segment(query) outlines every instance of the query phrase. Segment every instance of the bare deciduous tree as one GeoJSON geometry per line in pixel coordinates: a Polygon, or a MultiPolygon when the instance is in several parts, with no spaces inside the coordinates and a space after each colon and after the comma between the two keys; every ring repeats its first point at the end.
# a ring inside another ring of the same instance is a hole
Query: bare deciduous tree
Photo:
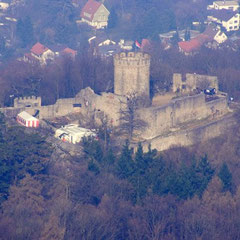
{"type": "Polygon", "coordinates": [[[128,96],[128,97],[126,102],[122,102],[122,107],[120,110],[120,124],[119,129],[121,133],[121,134],[126,135],[130,140],[131,138],[139,136],[143,129],[146,128],[147,124],[145,121],[140,118],[137,112],[138,109],[143,106],[148,102],[145,98],[141,96],[137,96],[137,94],[133,93],[128,96]]]}

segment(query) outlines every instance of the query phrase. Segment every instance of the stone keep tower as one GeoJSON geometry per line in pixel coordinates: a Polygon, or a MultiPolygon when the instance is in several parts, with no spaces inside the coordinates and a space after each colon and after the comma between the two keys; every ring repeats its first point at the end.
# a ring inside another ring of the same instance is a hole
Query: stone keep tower
{"type": "Polygon", "coordinates": [[[131,52],[127,53],[124,52],[114,55],[114,93],[118,95],[128,95],[132,93],[136,93],[137,95],[141,95],[149,97],[150,85],[149,81],[150,71],[150,55],[139,52],[131,52]]]}

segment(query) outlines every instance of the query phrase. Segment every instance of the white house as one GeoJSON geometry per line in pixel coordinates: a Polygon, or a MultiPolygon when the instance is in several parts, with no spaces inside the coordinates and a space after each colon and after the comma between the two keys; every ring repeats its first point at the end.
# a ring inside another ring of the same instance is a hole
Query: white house
{"type": "Polygon", "coordinates": [[[233,11],[237,11],[239,7],[239,5],[238,1],[214,1],[212,5],[208,5],[207,9],[213,9],[220,10],[224,9],[233,11]]]}
{"type": "Polygon", "coordinates": [[[101,3],[94,0],[89,0],[84,6],[82,10],[80,15],[81,19],[79,22],[77,19],[77,23],[85,22],[86,23],[91,26],[96,28],[99,29],[107,27],[108,22],[108,18],[110,13],[106,7],[101,3]]]}
{"type": "Polygon", "coordinates": [[[107,45],[114,45],[117,43],[114,41],[106,35],[104,34],[105,35],[95,36],[94,36],[88,39],[89,44],[96,46],[94,47],[99,47],[107,45]]]}
{"type": "Polygon", "coordinates": [[[239,11],[233,11],[224,9],[222,10],[211,10],[208,16],[208,22],[214,22],[220,25],[228,31],[235,31],[239,30],[240,24],[240,14],[237,12],[239,11]]]}
{"type": "Polygon", "coordinates": [[[32,62],[36,61],[40,62],[41,65],[43,65],[47,64],[47,61],[51,61],[54,60],[55,54],[54,52],[42,44],[38,42],[31,48],[30,53],[26,53],[24,56],[24,61],[32,62]]]}
{"type": "Polygon", "coordinates": [[[9,3],[4,2],[0,2],[0,10],[5,11],[9,8],[9,3]]]}
{"type": "Polygon", "coordinates": [[[38,119],[34,117],[28,113],[24,111],[20,113],[17,116],[17,122],[26,127],[38,127],[39,125],[39,119],[38,119]]]}
{"type": "Polygon", "coordinates": [[[218,26],[213,24],[209,24],[206,28],[204,32],[202,33],[208,36],[210,38],[208,39],[210,42],[214,40],[215,41],[219,44],[220,44],[226,41],[227,39],[227,37],[225,33],[220,30],[222,29],[218,26]]]}
{"type": "Polygon", "coordinates": [[[223,32],[220,30],[219,30],[214,37],[214,40],[218,43],[220,44],[226,41],[227,39],[227,35],[223,32]]]}
{"type": "Polygon", "coordinates": [[[96,134],[92,131],[90,129],[82,128],[75,124],[71,124],[64,126],[59,129],[57,129],[55,133],[55,137],[61,139],[62,141],[71,143],[75,144],[80,142],[83,137],[86,137],[91,136],[96,137],[96,134]]]}
{"type": "Polygon", "coordinates": [[[130,40],[128,40],[120,39],[119,43],[118,43],[121,48],[121,49],[131,51],[133,47],[134,41],[130,40]]]}

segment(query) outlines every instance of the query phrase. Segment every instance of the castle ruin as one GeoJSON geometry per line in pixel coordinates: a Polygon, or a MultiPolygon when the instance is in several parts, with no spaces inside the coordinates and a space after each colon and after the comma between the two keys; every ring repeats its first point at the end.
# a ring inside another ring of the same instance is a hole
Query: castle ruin
{"type": "Polygon", "coordinates": [[[172,91],[175,93],[184,93],[182,94],[190,93],[197,90],[197,91],[201,91],[207,88],[215,88],[217,93],[218,89],[218,80],[216,76],[200,75],[195,73],[193,74],[189,74],[191,73],[184,74],[174,73],[173,76],[173,80],[172,91]]]}
{"type": "MultiPolygon", "coordinates": [[[[202,139],[196,137],[194,133],[197,132],[204,140],[221,135],[224,128],[234,121],[228,120],[224,122],[225,117],[229,111],[227,94],[218,91],[218,77],[194,74],[173,74],[173,80],[172,91],[160,97],[165,97],[168,95],[167,101],[158,103],[148,107],[137,109],[138,116],[147,123],[147,127],[143,129],[139,139],[137,140],[147,144],[154,143],[154,147],[159,150],[164,150],[175,144],[179,144],[185,146],[192,144],[202,139]],[[204,96],[206,95],[198,90],[206,87],[212,87],[217,90],[217,94],[210,97],[204,96]]],[[[149,54],[128,52],[115,55],[114,60],[114,93],[107,93],[95,94],[91,88],[82,89],[74,98],[58,99],[55,104],[46,106],[41,106],[41,97],[27,97],[14,99],[14,107],[4,108],[0,109],[4,113],[9,116],[15,116],[22,111],[26,111],[31,114],[38,112],[39,119],[49,119],[68,115],[73,113],[92,114],[97,117],[100,113],[104,113],[108,118],[113,126],[118,126],[122,107],[127,101],[127,96],[134,93],[140,96],[147,96],[149,99],[149,78],[150,58],[149,54]]]]}

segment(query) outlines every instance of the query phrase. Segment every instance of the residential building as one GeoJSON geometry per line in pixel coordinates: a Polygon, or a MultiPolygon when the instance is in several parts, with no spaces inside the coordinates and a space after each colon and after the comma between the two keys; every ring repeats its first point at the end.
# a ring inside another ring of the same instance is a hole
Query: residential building
{"type": "Polygon", "coordinates": [[[217,25],[213,24],[209,24],[206,28],[204,32],[203,33],[209,37],[208,41],[210,42],[215,41],[219,44],[221,44],[227,40],[227,35],[223,32],[222,32],[220,27],[217,25]]]}
{"type": "Polygon", "coordinates": [[[22,125],[26,127],[35,127],[35,128],[39,126],[39,119],[38,119],[34,117],[28,113],[24,111],[20,113],[17,116],[17,122],[22,125]]]}
{"type": "Polygon", "coordinates": [[[29,62],[35,63],[38,62],[42,65],[46,65],[48,61],[53,61],[56,57],[60,56],[67,55],[73,58],[74,59],[77,54],[77,51],[65,46],[61,45],[56,45],[51,47],[51,49],[38,42],[31,48],[30,52],[25,54],[23,60],[29,62]]]}
{"type": "Polygon", "coordinates": [[[118,43],[121,49],[124,50],[131,51],[133,47],[134,41],[130,40],[128,40],[120,39],[119,43],[118,43]]]}
{"type": "Polygon", "coordinates": [[[74,144],[79,143],[82,139],[84,137],[93,136],[91,137],[96,137],[96,135],[92,130],[84,128],[82,128],[75,124],[70,124],[65,126],[64,126],[59,129],[57,129],[55,133],[55,137],[60,139],[65,142],[73,143],[74,144]]]}
{"type": "Polygon", "coordinates": [[[99,55],[100,57],[105,58],[110,57],[122,51],[121,50],[121,49],[119,45],[115,44],[110,44],[112,45],[103,45],[97,48],[97,52],[96,50],[95,55],[99,55]]]}
{"type": "Polygon", "coordinates": [[[5,11],[9,8],[9,3],[3,2],[1,0],[0,5],[0,10],[5,11]]]}
{"type": "Polygon", "coordinates": [[[163,33],[159,34],[159,37],[162,42],[168,42],[173,39],[176,35],[177,34],[179,38],[183,41],[187,40],[185,39],[186,31],[190,34],[189,35],[190,39],[192,39],[196,37],[196,36],[200,34],[200,32],[196,30],[190,30],[184,29],[182,30],[177,31],[175,30],[165,33],[163,33]]]}
{"type": "Polygon", "coordinates": [[[81,19],[79,22],[77,19],[77,23],[85,22],[86,23],[91,26],[96,28],[99,29],[107,27],[108,22],[108,18],[110,13],[106,7],[101,3],[94,0],[89,0],[84,6],[82,10],[80,15],[81,19]]]}
{"type": "Polygon", "coordinates": [[[77,53],[77,51],[70,48],[64,45],[59,44],[57,45],[53,45],[48,48],[51,49],[54,53],[55,57],[67,55],[73,58],[74,59],[76,57],[77,53]]]}
{"type": "Polygon", "coordinates": [[[220,10],[224,9],[233,11],[237,11],[239,7],[239,5],[238,1],[227,1],[223,0],[225,1],[214,1],[212,5],[208,5],[207,9],[213,9],[220,10]]]}
{"type": "Polygon", "coordinates": [[[37,61],[42,65],[48,64],[47,63],[48,61],[52,61],[53,60],[55,56],[54,52],[42,44],[38,42],[31,48],[30,53],[25,54],[23,59],[26,61],[33,62],[37,62],[37,61]]]}
{"type": "Polygon", "coordinates": [[[178,42],[179,50],[185,54],[186,55],[191,55],[198,51],[201,47],[202,46],[208,41],[209,37],[207,35],[203,34],[199,34],[198,36],[193,39],[192,39],[188,41],[184,41],[178,42]]]}
{"type": "Polygon", "coordinates": [[[92,37],[88,39],[89,44],[95,47],[99,47],[107,45],[115,45],[116,43],[116,41],[115,41],[110,37],[103,33],[101,34],[97,34],[97,35],[92,37]]]}
{"type": "Polygon", "coordinates": [[[225,31],[235,31],[239,30],[240,24],[240,13],[239,15],[238,11],[234,11],[223,9],[221,10],[213,10],[209,11],[208,18],[208,22],[213,22],[220,25],[221,26],[227,30],[225,31]]]}
{"type": "Polygon", "coordinates": [[[67,47],[63,49],[61,53],[62,55],[66,55],[72,58],[72,59],[76,59],[75,58],[77,54],[77,51],[72,49],[68,47],[67,47]]]}

